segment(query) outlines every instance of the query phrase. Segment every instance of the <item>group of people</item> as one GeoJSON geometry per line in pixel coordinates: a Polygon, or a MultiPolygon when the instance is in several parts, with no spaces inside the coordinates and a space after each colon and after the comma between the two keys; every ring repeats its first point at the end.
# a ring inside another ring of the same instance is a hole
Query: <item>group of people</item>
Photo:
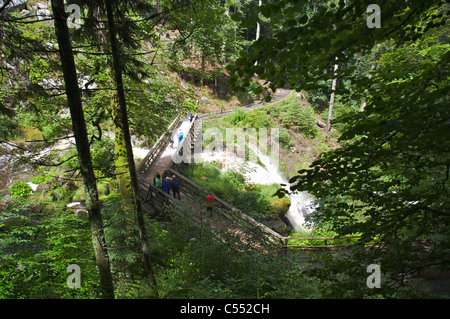
{"type": "Polygon", "coordinates": [[[170,195],[171,191],[174,198],[178,198],[180,201],[180,182],[178,178],[175,174],[171,177],[167,176],[167,177],[163,179],[161,178],[160,174],[155,174],[154,179],[154,185],[159,188],[160,188],[165,192],[170,195]]]}
{"type": "MultiPolygon", "coordinates": [[[[159,173],[154,175],[154,179],[153,181],[155,186],[161,189],[168,194],[172,193],[173,197],[181,200],[180,195],[180,181],[176,175],[174,175],[171,177],[167,176],[164,180],[159,173]]],[[[207,206],[206,211],[209,212],[209,215],[212,216],[213,204],[215,202],[215,198],[212,192],[208,192],[208,197],[207,195],[206,202],[207,206]]]]}

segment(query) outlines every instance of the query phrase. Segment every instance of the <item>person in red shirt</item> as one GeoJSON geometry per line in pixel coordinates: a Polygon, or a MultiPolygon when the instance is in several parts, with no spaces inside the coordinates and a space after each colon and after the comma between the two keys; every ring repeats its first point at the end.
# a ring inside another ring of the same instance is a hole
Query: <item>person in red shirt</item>
{"type": "Polygon", "coordinates": [[[208,210],[211,217],[212,215],[212,210],[213,206],[212,208],[213,203],[215,200],[214,196],[210,191],[206,201],[207,205],[207,212],[208,210]]]}

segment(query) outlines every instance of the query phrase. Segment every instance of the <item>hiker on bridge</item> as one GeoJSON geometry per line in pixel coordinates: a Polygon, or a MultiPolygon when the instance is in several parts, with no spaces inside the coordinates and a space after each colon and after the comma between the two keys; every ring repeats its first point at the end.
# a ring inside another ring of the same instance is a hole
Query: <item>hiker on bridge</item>
{"type": "Polygon", "coordinates": [[[160,174],[156,173],[158,174],[154,175],[154,185],[159,188],[161,188],[162,185],[161,178],[160,174]]]}
{"type": "Polygon", "coordinates": [[[169,135],[168,139],[170,147],[173,148],[174,141],[172,135],[172,131],[167,132],[169,133],[169,135]]]}
{"type": "Polygon", "coordinates": [[[209,211],[209,215],[212,216],[213,204],[215,200],[214,196],[210,191],[207,197],[206,204],[207,202],[207,211],[209,211]]]}
{"type": "Polygon", "coordinates": [[[177,134],[178,138],[178,143],[180,144],[183,139],[184,135],[183,137],[183,133],[180,129],[178,132],[178,136],[177,134]]]}
{"type": "Polygon", "coordinates": [[[171,188],[172,190],[173,196],[175,199],[177,194],[180,201],[180,182],[176,175],[173,175],[172,178],[171,188]]]}
{"type": "Polygon", "coordinates": [[[162,190],[168,194],[170,194],[170,189],[171,189],[170,185],[169,181],[170,183],[170,177],[166,177],[164,181],[162,182],[161,186],[162,190]]]}

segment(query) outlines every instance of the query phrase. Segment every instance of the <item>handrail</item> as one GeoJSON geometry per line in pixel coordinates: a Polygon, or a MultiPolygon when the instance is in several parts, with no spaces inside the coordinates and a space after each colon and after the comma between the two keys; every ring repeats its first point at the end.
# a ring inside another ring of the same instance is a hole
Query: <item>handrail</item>
{"type": "MultiPolygon", "coordinates": [[[[169,194],[165,192],[161,189],[157,187],[150,181],[143,176],[139,174],[138,175],[138,181],[142,184],[146,184],[144,185],[148,186],[148,191],[152,190],[154,192],[161,197],[165,199],[165,203],[166,201],[170,206],[178,208],[184,210],[190,210],[185,207],[184,207],[177,201],[173,200],[173,197],[169,194]]],[[[174,212],[178,213],[180,212],[176,211],[174,212]]]]}
{"type": "MultiPolygon", "coordinates": [[[[352,236],[332,237],[282,237],[281,239],[285,248],[329,248],[349,246],[355,245],[357,243],[339,244],[327,244],[328,240],[337,240],[344,239],[361,238],[363,235],[350,235],[352,236]],[[288,240],[292,240],[298,239],[296,240],[323,240],[325,245],[288,245],[288,240]]],[[[383,242],[371,242],[367,243],[364,243],[364,245],[370,245],[383,244],[383,242]]],[[[381,235],[376,235],[373,237],[381,237],[381,235]]]]}
{"type": "MultiPolygon", "coordinates": [[[[276,240],[281,241],[283,237],[265,225],[257,221],[251,217],[240,211],[223,200],[219,197],[215,195],[214,197],[216,201],[228,211],[234,214],[236,217],[241,218],[260,229],[268,235],[272,237],[276,238],[276,240]]],[[[200,192],[202,192],[205,196],[209,193],[194,182],[189,179],[185,177],[175,170],[171,168],[167,169],[171,174],[175,175],[179,178],[185,183],[189,184],[200,192]]]]}
{"type": "Polygon", "coordinates": [[[168,137],[167,132],[172,130],[177,126],[180,121],[182,115],[178,115],[172,122],[169,126],[166,132],[163,133],[155,143],[144,158],[139,164],[136,169],[138,173],[139,173],[145,176],[154,159],[157,155],[155,157],[155,154],[159,154],[159,151],[165,147],[168,141],[168,137]]]}
{"type": "Polygon", "coordinates": [[[200,114],[199,117],[201,119],[209,118],[214,116],[215,117],[220,117],[225,116],[231,113],[237,109],[242,109],[247,111],[263,107],[267,104],[277,102],[283,99],[289,95],[290,90],[286,90],[286,94],[275,94],[272,98],[270,102],[267,102],[263,100],[251,103],[251,104],[245,106],[233,108],[234,109],[218,112],[213,112],[200,114]]]}
{"type": "MultiPolygon", "coordinates": [[[[188,131],[186,134],[186,137],[183,138],[182,142],[183,143],[178,146],[177,151],[174,155],[175,155],[176,159],[177,162],[184,157],[186,155],[185,151],[186,149],[190,150],[190,144],[194,143],[193,139],[195,139],[195,133],[194,135],[195,130],[198,126],[197,122],[198,123],[202,123],[199,120],[199,116],[197,113],[193,118],[189,126],[188,131]],[[179,155],[181,150],[183,153],[183,155],[179,155]]],[[[182,160],[179,162],[181,163],[183,161],[182,160]]]]}
{"type": "MultiPolygon", "coordinates": [[[[151,182],[143,176],[138,174],[138,179],[139,183],[144,185],[148,188],[147,193],[151,192],[155,192],[157,197],[163,198],[162,204],[175,209],[170,210],[173,212],[181,216],[187,217],[186,216],[198,224],[211,224],[207,220],[203,220],[201,216],[200,217],[196,214],[188,207],[184,206],[182,203],[175,199],[169,194],[168,194],[157,187],[151,182]]],[[[221,236],[219,233],[216,233],[217,236],[216,239],[220,240],[221,236]]],[[[222,216],[227,217],[223,213],[222,216]]],[[[152,196],[153,200],[156,197],[152,196]]],[[[183,176],[178,174],[181,178],[183,176]]],[[[214,229],[212,233],[215,233],[214,229]]]]}
{"type": "Polygon", "coordinates": [[[360,235],[355,235],[353,236],[334,237],[283,237],[280,239],[287,240],[291,239],[306,240],[329,240],[346,239],[355,238],[359,238],[362,236],[360,235]]]}
{"type": "MultiPolygon", "coordinates": [[[[163,204],[162,208],[154,207],[156,211],[164,210],[165,204],[178,209],[174,211],[178,214],[186,214],[182,212],[190,209],[173,200],[171,196],[155,186],[146,177],[155,160],[167,145],[168,141],[168,136],[166,131],[160,137],[137,167],[138,182],[146,194],[143,203],[147,202],[148,197],[158,200],[152,201],[154,206],[163,204]]],[[[283,237],[265,225],[248,216],[218,197],[214,197],[224,211],[218,210],[222,216],[233,223],[236,223],[237,228],[251,229],[249,230],[257,229],[263,233],[263,237],[278,244],[283,243],[283,237]]],[[[190,154],[191,146],[196,136],[195,132],[201,120],[199,116],[195,115],[189,126],[187,134],[183,141],[178,147],[175,156],[179,156],[181,149],[185,155],[190,154]],[[185,152],[188,148],[189,152],[185,152]]],[[[182,180],[180,188],[186,190],[185,193],[193,195],[196,197],[208,194],[207,191],[175,170],[169,167],[167,170],[171,175],[175,175],[182,180]]],[[[181,115],[178,115],[167,129],[168,131],[172,130],[178,125],[181,120],[181,115]]],[[[190,218],[196,219],[195,214],[188,214],[190,218]]]]}

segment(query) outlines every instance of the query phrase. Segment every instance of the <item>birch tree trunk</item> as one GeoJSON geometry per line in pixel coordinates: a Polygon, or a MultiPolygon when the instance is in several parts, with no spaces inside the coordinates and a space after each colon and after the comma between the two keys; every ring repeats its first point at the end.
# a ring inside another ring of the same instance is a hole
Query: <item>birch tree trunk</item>
{"type": "MultiPolygon", "coordinates": [[[[261,32],[260,24],[261,23],[257,22],[256,37],[256,42],[260,37],[260,30],[261,32]]],[[[262,0],[259,0],[258,6],[259,8],[262,4],[262,0]]],[[[257,66],[258,62],[257,60],[254,65],[257,66]]],[[[260,15],[259,13],[258,15],[260,15]]]]}
{"type": "Polygon", "coordinates": [[[88,137],[76,71],[75,63],[67,23],[67,17],[64,6],[63,0],[52,0],[51,3],[54,17],[55,31],[57,37],[66,91],[72,122],[73,133],[75,137],[78,159],[86,195],[86,202],[89,213],[89,220],[96,262],[98,268],[101,288],[103,289],[103,298],[114,299],[114,289],[104,233],[103,222],[97,188],[96,180],[93,168],[88,137]]]}
{"type": "MultiPolygon", "coordinates": [[[[327,126],[326,128],[328,133],[327,138],[328,140],[330,137],[331,125],[331,121],[333,110],[335,95],[336,88],[337,84],[337,75],[336,71],[338,70],[338,66],[337,62],[334,66],[334,78],[332,84],[332,92],[330,97],[328,115],[327,122],[327,126]]],[[[336,61],[338,60],[337,56],[336,58],[335,57],[336,61]]]]}
{"type": "MultiPolygon", "coordinates": [[[[222,62],[224,66],[226,63],[225,51],[226,49],[226,43],[224,40],[222,47],[222,62]]],[[[226,3],[225,15],[228,16],[229,16],[230,6],[230,4],[226,3]]]]}
{"type": "MultiPolygon", "coordinates": [[[[257,24],[256,35],[256,39],[257,41],[260,37],[260,24],[258,21],[257,24]]],[[[258,7],[261,7],[262,3],[262,0],[259,0],[258,7]]],[[[260,15],[259,13],[258,15],[260,15]]]]}

